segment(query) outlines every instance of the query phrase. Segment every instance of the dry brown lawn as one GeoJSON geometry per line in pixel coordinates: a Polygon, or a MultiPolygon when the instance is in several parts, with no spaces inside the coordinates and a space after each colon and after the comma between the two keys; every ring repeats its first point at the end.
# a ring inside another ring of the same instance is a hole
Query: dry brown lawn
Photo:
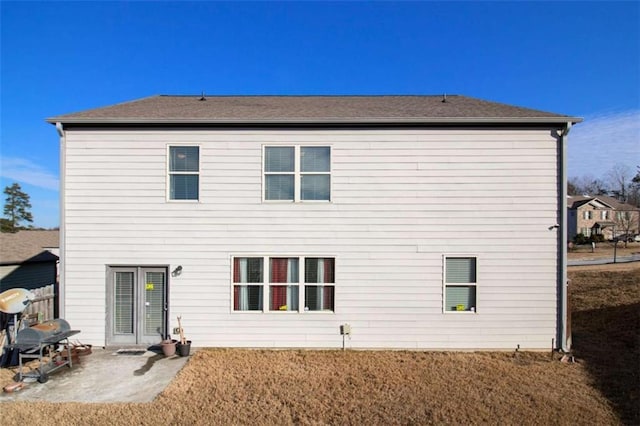
{"type": "Polygon", "coordinates": [[[199,350],[168,387],[150,404],[4,403],[0,405],[2,424],[133,424],[146,425],[169,424],[386,424],[638,424],[638,338],[640,307],[640,264],[605,267],[570,269],[574,306],[573,319],[573,339],[577,363],[560,363],[558,353],[482,353],[395,351],[287,351],[218,349],[199,350]]]}
{"type": "Polygon", "coordinates": [[[610,400],[623,422],[632,425],[640,425],[640,265],[636,262],[631,264],[624,264],[569,268],[569,276],[571,280],[573,311],[572,319],[573,327],[572,332],[574,353],[582,360],[597,389],[610,400]]]}

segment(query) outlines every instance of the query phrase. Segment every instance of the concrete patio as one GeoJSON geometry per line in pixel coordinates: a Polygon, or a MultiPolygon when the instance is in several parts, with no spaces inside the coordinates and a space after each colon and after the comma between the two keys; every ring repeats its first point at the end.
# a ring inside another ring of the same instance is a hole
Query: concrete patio
{"type": "Polygon", "coordinates": [[[0,392],[0,403],[16,401],[62,402],[97,402],[101,403],[124,402],[150,402],[166,387],[190,358],[176,356],[166,357],[160,352],[146,350],[141,355],[118,354],[116,349],[107,349],[93,348],[91,354],[79,357],[79,362],[74,362],[71,369],[64,367],[52,373],[46,383],[40,383],[33,378],[25,379],[26,386],[20,390],[10,393],[0,392]]]}

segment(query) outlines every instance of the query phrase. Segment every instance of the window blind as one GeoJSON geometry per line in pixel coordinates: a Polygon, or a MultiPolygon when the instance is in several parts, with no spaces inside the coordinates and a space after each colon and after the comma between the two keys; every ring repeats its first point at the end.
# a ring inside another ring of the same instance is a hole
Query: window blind
{"type": "Polygon", "coordinates": [[[114,317],[115,325],[114,329],[116,334],[133,334],[133,317],[134,279],[134,272],[115,272],[115,313],[114,317]]]}
{"type": "Polygon", "coordinates": [[[199,147],[195,146],[174,146],[170,148],[170,171],[175,172],[199,172],[199,147]]]}
{"type": "Polygon", "coordinates": [[[476,292],[476,286],[446,286],[446,297],[445,310],[449,311],[468,310],[473,307],[475,308],[476,292]]]}
{"type": "Polygon", "coordinates": [[[476,283],[476,259],[469,257],[448,257],[446,260],[446,283],[476,283]]]}
{"type": "Polygon", "coordinates": [[[330,147],[301,147],[301,172],[330,172],[330,147]]]}
{"type": "Polygon", "coordinates": [[[294,163],[295,149],[292,147],[267,147],[265,150],[265,172],[294,172],[294,163]]]}
{"type": "Polygon", "coordinates": [[[164,315],[164,297],[165,275],[163,272],[146,272],[145,293],[146,310],[145,327],[145,334],[152,335],[163,329],[164,315]]]}

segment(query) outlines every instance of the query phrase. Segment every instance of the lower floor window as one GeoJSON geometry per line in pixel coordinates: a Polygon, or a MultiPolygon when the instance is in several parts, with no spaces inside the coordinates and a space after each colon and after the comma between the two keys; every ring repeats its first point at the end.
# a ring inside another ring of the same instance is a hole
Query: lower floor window
{"type": "Polygon", "coordinates": [[[263,301],[262,286],[250,285],[234,285],[234,310],[240,310],[245,311],[250,310],[259,311],[263,309],[263,301]]]}
{"type": "Polygon", "coordinates": [[[466,311],[476,312],[477,264],[475,257],[451,257],[445,256],[444,260],[445,264],[444,271],[444,310],[457,312],[466,311]]]}
{"type": "Polygon", "coordinates": [[[299,300],[298,286],[287,286],[275,285],[270,287],[270,299],[271,303],[270,310],[277,311],[298,311],[298,298],[299,300]]]}
{"type": "Polygon", "coordinates": [[[273,312],[292,311],[296,312],[311,311],[334,311],[335,281],[335,259],[323,257],[272,257],[233,257],[233,311],[269,311],[273,312]]]}
{"type": "Polygon", "coordinates": [[[334,286],[321,286],[305,285],[305,311],[333,311],[334,307],[334,286]]]}
{"type": "Polygon", "coordinates": [[[446,288],[445,301],[446,299],[445,308],[446,311],[475,311],[476,299],[476,286],[455,286],[447,285],[446,288]]]}
{"type": "Polygon", "coordinates": [[[591,235],[591,228],[586,227],[582,227],[584,228],[581,228],[581,233],[586,237],[590,237],[591,235]]]}

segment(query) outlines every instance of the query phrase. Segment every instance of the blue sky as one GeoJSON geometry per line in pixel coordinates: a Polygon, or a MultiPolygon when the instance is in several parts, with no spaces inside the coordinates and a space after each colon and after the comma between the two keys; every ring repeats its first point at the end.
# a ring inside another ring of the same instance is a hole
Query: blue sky
{"type": "Polygon", "coordinates": [[[0,187],[18,182],[31,197],[36,226],[51,227],[58,225],[59,140],[54,127],[43,120],[47,117],[158,94],[350,94],[460,94],[586,118],[570,132],[569,175],[603,177],[617,162],[633,169],[640,164],[640,2],[324,2],[260,3],[178,2],[0,2],[0,7],[1,44],[0,187]]]}

